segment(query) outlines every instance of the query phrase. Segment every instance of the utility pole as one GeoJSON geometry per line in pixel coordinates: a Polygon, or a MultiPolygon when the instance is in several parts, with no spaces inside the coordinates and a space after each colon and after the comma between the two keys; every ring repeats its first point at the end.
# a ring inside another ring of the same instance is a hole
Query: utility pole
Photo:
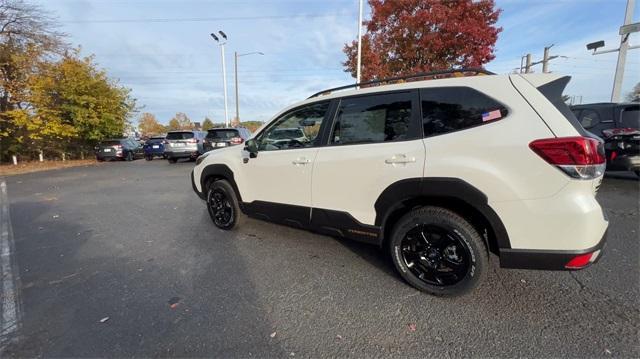
{"type": "Polygon", "coordinates": [[[360,83],[361,79],[361,64],[362,32],[362,28],[363,6],[363,0],[359,0],[359,5],[358,28],[358,35],[357,58],[356,79],[356,83],[360,83]]]}
{"type": "MultiPolygon", "coordinates": [[[[524,70],[525,73],[531,73],[531,68],[535,65],[542,64],[543,66],[542,73],[549,73],[549,62],[554,59],[561,57],[566,58],[566,56],[559,56],[555,55],[553,56],[549,56],[549,50],[555,45],[551,45],[544,48],[544,52],[543,59],[539,61],[532,62],[531,54],[527,54],[526,56],[523,56],[523,58],[526,58],[526,62],[524,70]]],[[[522,72],[522,58],[521,59],[521,74],[522,72]]]]}
{"type": "Polygon", "coordinates": [[[621,37],[619,48],[615,49],[603,50],[598,51],[598,48],[605,46],[605,42],[601,40],[586,45],[587,50],[593,50],[592,55],[597,55],[614,52],[618,52],[618,56],[611,98],[611,102],[619,102],[622,83],[623,81],[626,59],[626,55],[628,50],[640,48],[640,45],[630,46],[629,43],[629,37],[631,33],[638,32],[640,31],[640,23],[631,23],[633,17],[633,13],[635,5],[635,0],[627,0],[627,4],[625,12],[624,24],[619,29],[619,33],[621,37]]]}
{"type": "Polygon", "coordinates": [[[236,121],[240,122],[239,111],[239,98],[238,77],[238,55],[237,51],[234,51],[234,68],[235,90],[235,94],[236,116],[236,121]]]}
{"type": "MultiPolygon", "coordinates": [[[[611,98],[611,102],[619,102],[624,73],[627,51],[629,48],[629,33],[625,34],[621,34],[621,38],[616,69],[614,77],[614,81],[611,98]]],[[[624,22],[623,26],[631,24],[635,4],[635,0],[628,0],[626,8],[624,22]]]]}
{"type": "Polygon", "coordinates": [[[260,52],[253,52],[241,54],[234,52],[234,63],[235,85],[235,95],[236,115],[236,119],[239,123],[240,119],[239,112],[239,97],[238,76],[238,58],[244,56],[255,54],[264,55],[264,53],[260,52]]]}
{"type": "Polygon", "coordinates": [[[550,46],[548,46],[544,48],[543,58],[542,63],[543,67],[542,72],[544,73],[548,73],[549,54],[549,50],[553,45],[553,44],[550,46]]]}

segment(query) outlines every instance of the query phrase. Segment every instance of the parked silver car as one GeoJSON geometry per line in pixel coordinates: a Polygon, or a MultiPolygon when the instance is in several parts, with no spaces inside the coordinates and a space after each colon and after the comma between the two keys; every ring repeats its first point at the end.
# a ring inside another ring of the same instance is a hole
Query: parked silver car
{"type": "Polygon", "coordinates": [[[164,153],[170,164],[171,163],[176,163],[178,159],[183,158],[195,159],[205,152],[203,146],[203,144],[206,133],[201,131],[171,131],[167,133],[164,144],[164,153]]]}

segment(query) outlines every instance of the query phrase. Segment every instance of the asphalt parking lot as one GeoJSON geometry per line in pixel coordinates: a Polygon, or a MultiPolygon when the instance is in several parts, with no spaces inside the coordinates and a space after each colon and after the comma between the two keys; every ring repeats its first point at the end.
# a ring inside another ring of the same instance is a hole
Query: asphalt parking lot
{"type": "Polygon", "coordinates": [[[408,356],[579,357],[640,356],[638,336],[640,324],[639,180],[629,173],[606,177],[598,195],[611,221],[608,242],[601,262],[589,269],[571,273],[498,269],[494,259],[487,283],[470,295],[453,299],[441,299],[422,294],[403,283],[383,254],[373,247],[254,220],[234,232],[222,232],[211,224],[203,202],[192,192],[188,174],[194,163],[186,162],[170,165],[165,161],[148,162],[140,160],[5,177],[14,246],[11,255],[16,297],[16,330],[4,335],[1,357],[91,357],[222,356],[227,357],[408,356]]]}

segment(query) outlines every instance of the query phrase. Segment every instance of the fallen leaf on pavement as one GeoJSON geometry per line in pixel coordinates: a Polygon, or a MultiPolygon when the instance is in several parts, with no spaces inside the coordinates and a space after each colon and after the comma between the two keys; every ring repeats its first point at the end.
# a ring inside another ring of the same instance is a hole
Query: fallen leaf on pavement
{"type": "Polygon", "coordinates": [[[277,332],[274,331],[274,332],[270,334],[270,337],[273,338],[276,336],[277,332]]]}
{"type": "Polygon", "coordinates": [[[417,327],[415,323],[412,323],[408,325],[408,327],[409,331],[414,332],[416,331],[417,327]]]}
{"type": "Polygon", "coordinates": [[[100,320],[99,322],[101,323],[104,323],[110,319],[110,317],[105,317],[101,319],[100,320]]]}

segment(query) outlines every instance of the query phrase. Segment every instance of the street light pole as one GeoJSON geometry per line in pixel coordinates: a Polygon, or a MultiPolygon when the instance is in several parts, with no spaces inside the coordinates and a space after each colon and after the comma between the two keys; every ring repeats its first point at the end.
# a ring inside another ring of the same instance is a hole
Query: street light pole
{"type": "Polygon", "coordinates": [[[235,93],[236,115],[236,120],[240,122],[239,109],[239,96],[238,75],[238,58],[244,56],[255,54],[264,55],[264,53],[260,52],[253,52],[241,54],[234,52],[234,64],[235,86],[235,93]]]}
{"type": "Polygon", "coordinates": [[[229,127],[228,106],[227,89],[226,70],[225,55],[224,46],[224,42],[220,45],[222,60],[223,84],[224,100],[224,105],[225,123],[225,127],[229,127]]]}
{"type": "Polygon", "coordinates": [[[223,31],[218,31],[218,33],[223,39],[222,41],[213,33],[210,34],[213,39],[218,42],[221,50],[222,65],[223,81],[224,107],[225,123],[225,127],[229,127],[228,108],[227,88],[226,73],[226,69],[225,54],[224,45],[226,44],[227,36],[223,31]]]}

